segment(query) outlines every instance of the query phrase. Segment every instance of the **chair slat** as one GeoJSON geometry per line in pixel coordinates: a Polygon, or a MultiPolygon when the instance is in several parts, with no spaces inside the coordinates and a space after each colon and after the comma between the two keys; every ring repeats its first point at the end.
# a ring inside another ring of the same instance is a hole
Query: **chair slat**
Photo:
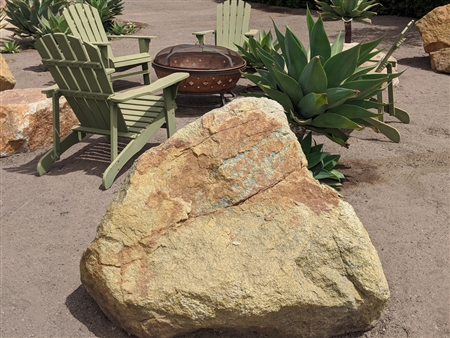
{"type": "Polygon", "coordinates": [[[233,42],[235,41],[237,32],[236,33],[237,17],[237,0],[232,0],[229,2],[230,6],[228,29],[227,28],[228,34],[228,39],[224,41],[226,41],[226,45],[229,46],[233,46],[233,42]]]}

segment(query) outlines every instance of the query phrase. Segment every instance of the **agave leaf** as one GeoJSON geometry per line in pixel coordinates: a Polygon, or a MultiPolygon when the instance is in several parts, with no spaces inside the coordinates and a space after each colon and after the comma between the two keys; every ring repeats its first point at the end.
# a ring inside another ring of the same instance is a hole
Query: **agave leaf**
{"type": "Polygon", "coordinates": [[[317,93],[311,92],[302,98],[298,105],[298,110],[301,115],[305,118],[309,118],[320,115],[324,113],[327,106],[328,101],[327,99],[327,95],[323,93],[317,93]]]}
{"type": "Polygon", "coordinates": [[[312,122],[311,125],[315,127],[328,128],[351,129],[361,129],[362,127],[356,123],[345,117],[339,114],[327,113],[317,116],[312,122]]]}
{"type": "Polygon", "coordinates": [[[269,71],[262,69],[257,69],[258,74],[265,80],[265,83],[262,84],[264,84],[269,83],[272,88],[276,88],[277,86],[277,82],[275,76],[269,71]]]}
{"type": "Polygon", "coordinates": [[[344,103],[348,99],[357,97],[359,93],[359,91],[340,87],[335,87],[333,88],[328,88],[325,93],[327,94],[328,100],[328,104],[326,108],[327,110],[338,106],[344,103]]]}
{"type": "Polygon", "coordinates": [[[309,9],[309,6],[307,6],[306,16],[307,26],[309,34],[309,38],[311,42],[311,39],[312,31],[315,25],[315,22],[313,18],[309,9]]]}
{"type": "Polygon", "coordinates": [[[308,125],[304,127],[320,134],[324,135],[332,141],[342,146],[347,147],[348,147],[348,145],[346,141],[348,140],[348,136],[337,128],[317,128],[311,125],[308,125]]]}
{"type": "MultiPolygon", "coordinates": [[[[368,97],[373,96],[374,91],[375,91],[380,88],[385,81],[386,80],[380,79],[368,79],[366,80],[357,80],[349,82],[347,82],[341,85],[341,87],[356,90],[360,90],[360,92],[356,99],[360,100],[368,97]]],[[[354,99],[349,99],[350,102],[354,99]]]]}
{"type": "Polygon", "coordinates": [[[323,145],[324,144],[317,144],[319,145],[315,145],[311,148],[311,152],[318,152],[322,151],[323,145]]]}
{"type": "Polygon", "coordinates": [[[288,75],[280,71],[276,68],[274,68],[274,74],[277,80],[277,83],[283,92],[287,94],[293,103],[294,107],[298,106],[299,102],[301,102],[303,95],[302,89],[297,81],[288,75]]]}
{"type": "Polygon", "coordinates": [[[306,158],[308,162],[308,169],[310,169],[312,168],[322,161],[329,153],[325,152],[312,152],[306,156],[306,158]]]}
{"type": "MultiPolygon", "coordinates": [[[[358,62],[358,66],[360,65],[371,58],[372,56],[368,58],[366,58],[367,56],[373,52],[376,47],[377,47],[384,37],[383,35],[382,37],[381,37],[377,39],[366,43],[362,43],[361,45],[360,54],[360,58],[358,62]]],[[[375,55],[377,54],[376,52],[375,55]]]]}
{"type": "Polygon", "coordinates": [[[307,120],[298,117],[293,110],[289,112],[288,118],[292,124],[293,121],[294,123],[300,126],[304,126],[305,127],[310,125],[312,121],[312,119],[305,119],[307,120]]]}
{"type": "Polygon", "coordinates": [[[259,85],[260,88],[272,99],[276,101],[282,105],[286,112],[289,112],[294,110],[292,103],[288,95],[280,91],[274,89],[266,85],[259,85]]]}
{"type": "Polygon", "coordinates": [[[373,118],[365,118],[364,120],[370,124],[375,127],[384,135],[394,142],[399,143],[401,139],[400,134],[397,129],[377,119],[373,118]]]}
{"type": "Polygon", "coordinates": [[[328,12],[332,12],[333,11],[331,7],[328,3],[319,1],[315,1],[320,10],[328,12]]]}
{"type": "Polygon", "coordinates": [[[310,57],[311,59],[319,54],[324,60],[324,61],[328,60],[331,54],[331,48],[329,40],[324,28],[323,20],[319,17],[312,30],[310,35],[310,57]]]}
{"type": "Polygon", "coordinates": [[[331,56],[333,56],[341,52],[342,52],[344,44],[344,36],[342,35],[342,31],[340,30],[338,35],[336,39],[331,46],[331,56]]]}
{"type": "Polygon", "coordinates": [[[265,78],[264,78],[261,76],[253,74],[247,73],[242,73],[243,76],[251,81],[255,84],[257,85],[262,84],[266,85],[271,86],[270,82],[265,78]]]}
{"type": "Polygon", "coordinates": [[[357,62],[359,58],[360,48],[359,44],[351,48],[335,55],[328,59],[325,63],[323,67],[327,75],[328,82],[328,86],[333,87],[339,86],[343,81],[352,75],[355,71],[357,67],[357,62]]]}
{"type": "Polygon", "coordinates": [[[385,103],[379,102],[376,100],[370,100],[366,99],[364,100],[357,100],[351,101],[351,104],[356,105],[362,107],[366,109],[376,109],[384,107],[389,105],[389,103],[385,103]]]}
{"type": "Polygon", "coordinates": [[[359,10],[367,10],[378,5],[382,5],[378,3],[375,3],[376,0],[372,0],[370,1],[363,1],[358,7],[359,10]]]}
{"type": "Polygon", "coordinates": [[[358,118],[379,117],[383,114],[376,114],[364,108],[357,105],[351,104],[343,104],[341,105],[329,110],[327,110],[326,114],[332,113],[333,114],[337,114],[345,117],[351,120],[357,119],[358,118]]]}
{"type": "Polygon", "coordinates": [[[317,93],[321,93],[325,92],[328,86],[328,82],[326,73],[322,66],[319,56],[316,56],[307,64],[300,76],[299,81],[304,95],[313,92],[317,93]]]}
{"type": "Polygon", "coordinates": [[[274,27],[275,33],[277,37],[278,42],[282,53],[284,55],[286,55],[285,44],[285,37],[278,28],[273,20],[272,18],[272,20],[274,27]]]}
{"type": "Polygon", "coordinates": [[[345,17],[346,15],[345,11],[340,7],[338,6],[331,5],[332,10],[337,13],[340,17],[345,17]]]}
{"type": "Polygon", "coordinates": [[[376,65],[374,65],[370,66],[358,67],[352,75],[346,79],[346,82],[349,82],[354,80],[370,72],[376,68],[376,65]]]}
{"type": "Polygon", "coordinates": [[[334,21],[341,20],[341,17],[336,14],[331,13],[327,13],[323,12],[321,14],[320,12],[320,17],[321,17],[323,21],[334,21]]]}
{"type": "Polygon", "coordinates": [[[347,1],[342,1],[343,9],[346,13],[351,13],[357,6],[358,1],[356,0],[345,0],[347,1]]]}
{"type": "Polygon", "coordinates": [[[377,13],[372,11],[362,11],[364,12],[360,13],[359,17],[362,18],[369,18],[369,17],[377,15],[377,13]]]}
{"type": "Polygon", "coordinates": [[[372,23],[371,19],[367,18],[363,18],[359,17],[361,18],[354,18],[354,21],[357,22],[361,22],[365,23],[372,24],[372,23]]]}
{"type": "Polygon", "coordinates": [[[307,155],[309,154],[311,150],[312,138],[312,132],[309,132],[300,142],[300,144],[302,148],[304,154],[307,155]]]}
{"type": "Polygon", "coordinates": [[[286,28],[285,43],[285,53],[283,54],[286,61],[287,70],[289,75],[298,80],[300,76],[306,65],[308,64],[307,53],[304,47],[301,43],[295,36],[289,28],[286,28]]]}

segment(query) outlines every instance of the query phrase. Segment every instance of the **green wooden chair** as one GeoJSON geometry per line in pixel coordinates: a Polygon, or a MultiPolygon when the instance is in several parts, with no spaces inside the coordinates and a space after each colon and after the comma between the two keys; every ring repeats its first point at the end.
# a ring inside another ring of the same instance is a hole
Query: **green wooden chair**
{"type": "MultiPolygon", "coordinates": [[[[395,50],[406,40],[406,35],[408,31],[412,26],[415,20],[411,20],[408,24],[403,30],[397,39],[391,47],[387,52],[385,56],[379,61],[376,69],[374,70],[377,72],[382,72],[385,68],[388,73],[392,74],[394,66],[395,68],[397,63],[390,58],[395,50]]],[[[410,123],[410,116],[405,110],[395,107],[394,92],[394,86],[392,80],[388,85],[388,104],[378,109],[378,113],[387,113],[392,116],[396,117],[399,120],[404,123],[410,123]]],[[[383,102],[383,94],[381,91],[377,96],[377,101],[381,103],[383,102]]]]}
{"type": "Polygon", "coordinates": [[[139,36],[107,35],[103,27],[102,22],[97,9],[87,4],[82,4],[78,3],[69,6],[63,11],[63,15],[67,22],[73,36],[79,37],[84,41],[97,45],[100,49],[105,65],[115,71],[112,80],[116,80],[136,75],[143,75],[144,84],[150,84],[150,70],[149,65],[151,62],[151,57],[149,53],[149,46],[151,39],[156,38],[155,36],[139,36]],[[115,38],[131,38],[138,39],[139,53],[129,55],[114,57],[109,40],[115,38]],[[125,71],[139,66],[143,69],[141,71],[129,72],[125,74],[116,75],[115,73],[125,71]]]}
{"type": "Polygon", "coordinates": [[[229,0],[217,6],[217,21],[215,30],[210,30],[191,33],[196,36],[200,44],[205,44],[205,35],[213,32],[215,39],[215,45],[225,47],[235,51],[237,51],[237,47],[234,45],[245,46],[244,36],[253,36],[257,34],[259,30],[253,29],[249,31],[250,14],[251,8],[250,4],[241,0],[229,0]]]}
{"type": "Polygon", "coordinates": [[[59,159],[61,154],[75,144],[79,142],[88,134],[107,135],[110,142],[111,156],[111,163],[103,174],[103,188],[108,189],[121,169],[148,141],[151,136],[161,127],[167,128],[168,138],[176,131],[175,118],[175,100],[179,83],[189,77],[189,73],[174,73],[151,84],[124,92],[114,93],[108,69],[104,67],[99,47],[73,36],[58,33],[53,35],[49,34],[38,40],[35,45],[44,63],[50,71],[57,84],[42,91],[53,100],[53,148],[42,157],[37,166],[38,175],[43,175],[48,171],[53,163],[59,159]],[[59,96],[64,96],[77,117],[79,122],[64,139],[60,140],[59,113],[59,96]],[[131,140],[119,154],[118,143],[119,137],[131,140]],[[160,91],[163,95],[151,95],[160,91]]]}

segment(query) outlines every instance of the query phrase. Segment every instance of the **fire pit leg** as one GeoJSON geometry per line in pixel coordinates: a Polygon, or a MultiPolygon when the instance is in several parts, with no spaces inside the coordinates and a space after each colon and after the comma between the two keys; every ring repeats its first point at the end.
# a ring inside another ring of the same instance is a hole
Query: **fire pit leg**
{"type": "MultiPolygon", "coordinates": [[[[221,93],[220,95],[222,102],[222,106],[224,106],[226,104],[225,93],[221,93]]],[[[226,92],[231,95],[232,95],[233,98],[235,98],[238,96],[235,93],[230,91],[231,92],[226,92]]]]}

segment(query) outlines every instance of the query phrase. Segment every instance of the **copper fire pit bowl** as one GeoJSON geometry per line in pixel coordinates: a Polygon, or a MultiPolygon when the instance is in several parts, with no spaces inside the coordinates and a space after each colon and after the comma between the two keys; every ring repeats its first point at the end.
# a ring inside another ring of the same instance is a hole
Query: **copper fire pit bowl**
{"type": "Polygon", "coordinates": [[[159,52],[154,59],[152,65],[155,70],[157,77],[161,78],[175,72],[181,71],[190,73],[190,77],[181,82],[178,89],[180,93],[203,94],[213,94],[230,92],[236,85],[241,75],[240,71],[246,67],[246,63],[238,53],[224,47],[208,45],[197,45],[183,44],[166,48],[159,52]]]}

